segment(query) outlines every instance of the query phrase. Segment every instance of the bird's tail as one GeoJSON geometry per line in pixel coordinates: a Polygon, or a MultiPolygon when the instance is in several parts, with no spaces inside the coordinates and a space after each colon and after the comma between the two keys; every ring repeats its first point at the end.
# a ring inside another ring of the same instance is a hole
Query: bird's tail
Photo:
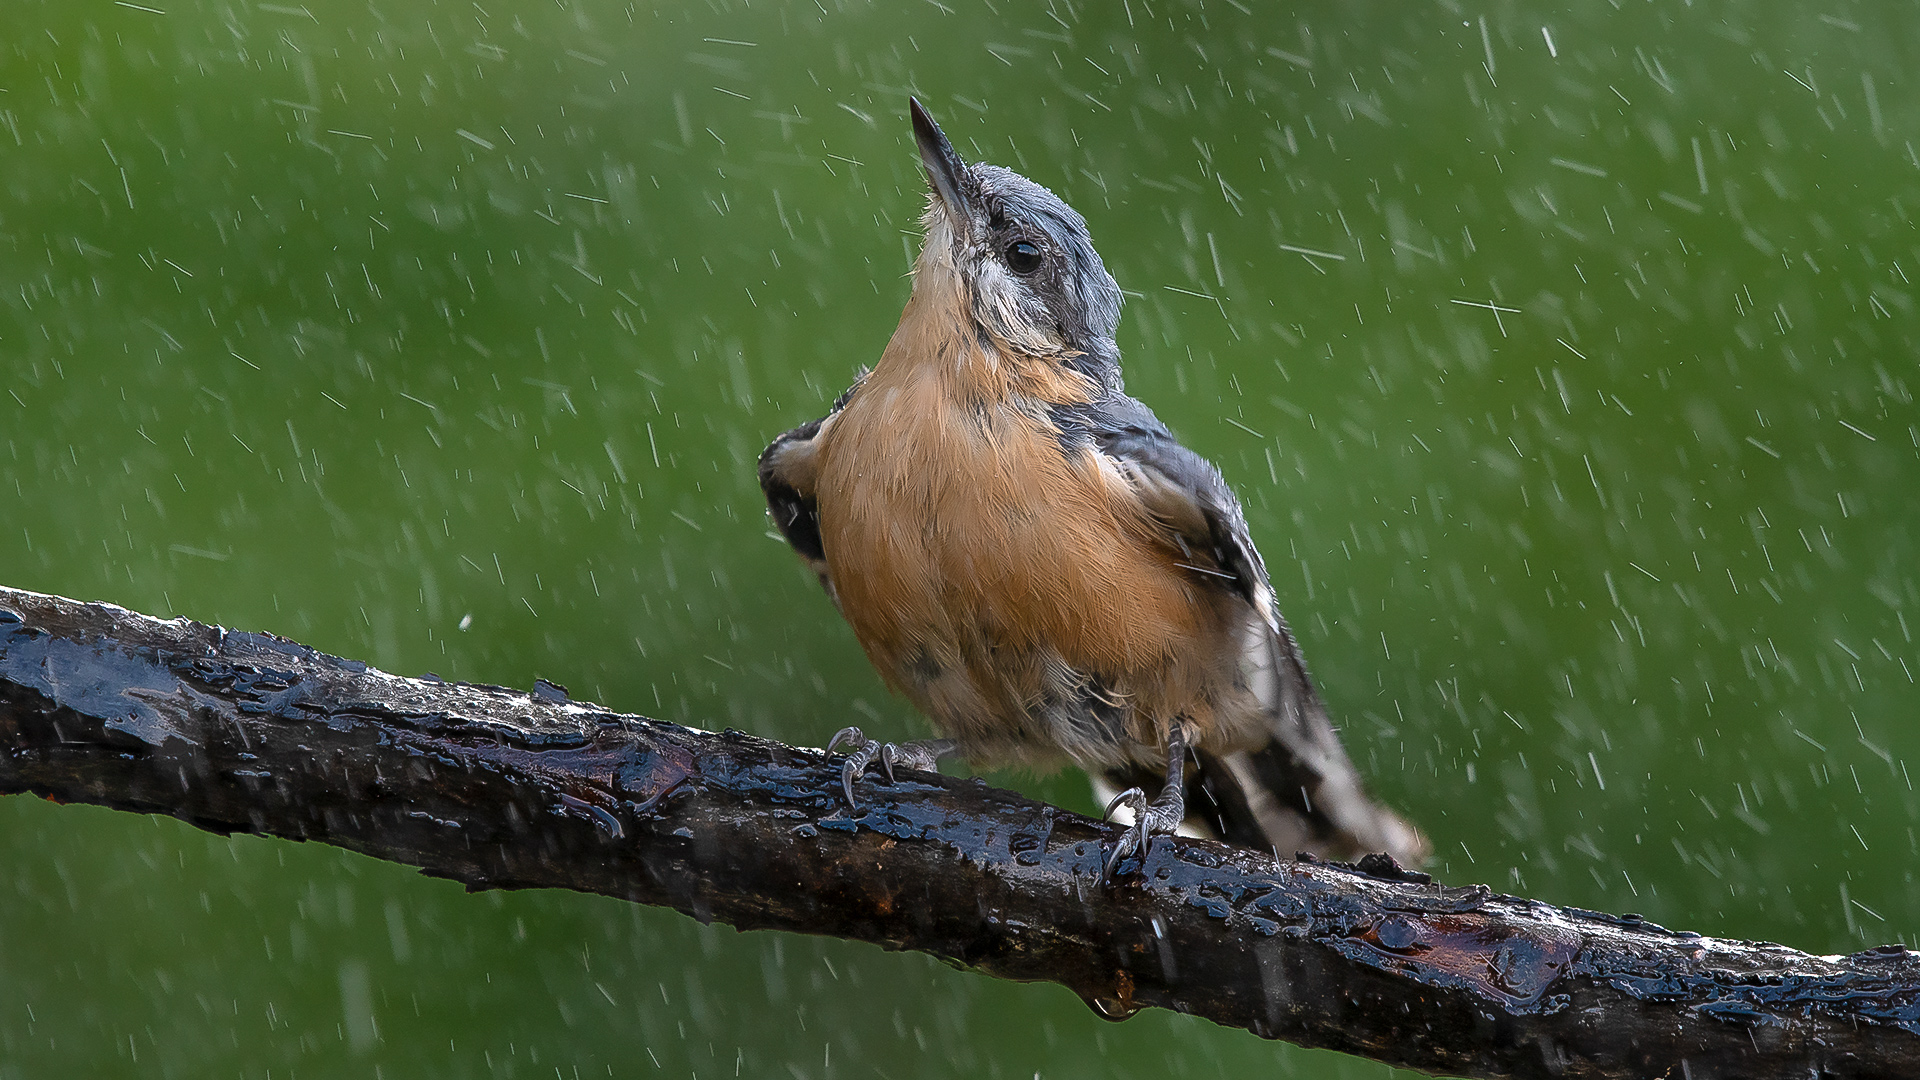
{"type": "Polygon", "coordinates": [[[1368,795],[1342,751],[1335,762],[1315,765],[1290,752],[1279,738],[1257,751],[1214,755],[1203,751],[1195,755],[1199,766],[1188,780],[1190,815],[1198,817],[1218,836],[1231,843],[1272,850],[1283,857],[1306,851],[1325,858],[1350,861],[1371,853],[1384,852],[1406,867],[1421,866],[1432,852],[1425,836],[1404,818],[1368,795]]]}
{"type": "MultiPolygon", "coordinates": [[[[1338,768],[1315,767],[1289,751],[1278,738],[1259,751],[1216,755],[1203,750],[1194,753],[1197,767],[1190,769],[1186,781],[1187,818],[1181,833],[1214,837],[1237,845],[1271,851],[1284,859],[1303,852],[1331,860],[1348,861],[1382,851],[1407,868],[1422,866],[1432,852],[1427,838],[1399,814],[1370,797],[1342,753],[1338,768]]],[[[1110,799],[1114,793],[1135,786],[1155,791],[1165,780],[1141,765],[1110,769],[1095,778],[1096,795],[1110,799]]]]}

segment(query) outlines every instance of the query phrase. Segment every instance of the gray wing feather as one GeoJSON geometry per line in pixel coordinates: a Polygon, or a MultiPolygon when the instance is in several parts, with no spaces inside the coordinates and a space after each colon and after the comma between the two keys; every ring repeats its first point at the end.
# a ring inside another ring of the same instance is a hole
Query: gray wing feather
{"type": "Polygon", "coordinates": [[[792,548],[816,574],[826,592],[838,605],[838,598],[826,562],[813,483],[818,438],[823,428],[842,410],[864,380],[867,370],[861,369],[851,387],[840,395],[826,416],[779,435],[765,448],[758,461],[758,477],[771,519],[792,548]]]}

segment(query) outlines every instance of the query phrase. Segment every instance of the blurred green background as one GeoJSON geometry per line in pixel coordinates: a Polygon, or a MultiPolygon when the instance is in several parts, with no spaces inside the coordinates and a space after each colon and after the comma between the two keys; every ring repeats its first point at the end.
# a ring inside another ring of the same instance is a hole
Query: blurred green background
{"type": "MultiPolygon", "coordinates": [[[[1017,167],[1079,207],[1129,300],[1120,334],[1132,390],[1230,477],[1361,771],[1433,836],[1439,877],[1825,953],[1920,937],[1914,766],[1920,417],[1914,409],[1920,39],[1906,5],[1751,3],[1246,5],[1224,2],[846,4],[5,0],[0,77],[0,582],[293,637],[392,671],[528,686],[539,675],[614,708],[818,745],[848,721],[895,739],[925,731],[879,684],[827,600],[766,525],[751,463],[769,437],[816,415],[884,345],[905,299],[923,186],[904,112],[910,90],[928,103],[964,154],[1017,167]]],[[[589,895],[479,894],[346,853],[16,796],[0,806],[0,1077],[89,1076],[1385,1076],[1390,1070],[1158,1012],[1107,1025],[1058,987],[1004,984],[860,945],[730,930],[589,895]]],[[[994,779],[1090,811],[1082,779],[994,779]]]]}

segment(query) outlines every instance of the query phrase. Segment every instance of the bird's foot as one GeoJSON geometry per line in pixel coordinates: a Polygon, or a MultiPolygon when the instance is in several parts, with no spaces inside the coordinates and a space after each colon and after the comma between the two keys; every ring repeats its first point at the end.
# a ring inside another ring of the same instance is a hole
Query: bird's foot
{"type": "Polygon", "coordinates": [[[1118,794],[1107,807],[1105,816],[1111,818],[1114,810],[1124,804],[1133,812],[1134,821],[1122,834],[1103,866],[1103,880],[1111,882],[1119,865],[1125,857],[1137,851],[1144,864],[1153,839],[1156,835],[1170,835],[1176,832],[1184,817],[1184,807],[1178,785],[1170,785],[1158,798],[1149,801],[1144,791],[1136,786],[1118,794]]]}
{"type": "Polygon", "coordinates": [[[853,789],[854,781],[877,760],[889,783],[895,782],[895,767],[937,772],[939,759],[953,749],[952,741],[943,739],[901,743],[884,743],[867,738],[858,726],[848,726],[835,733],[825,749],[830,753],[843,744],[851,747],[841,773],[843,789],[849,808],[858,808],[853,789]]]}

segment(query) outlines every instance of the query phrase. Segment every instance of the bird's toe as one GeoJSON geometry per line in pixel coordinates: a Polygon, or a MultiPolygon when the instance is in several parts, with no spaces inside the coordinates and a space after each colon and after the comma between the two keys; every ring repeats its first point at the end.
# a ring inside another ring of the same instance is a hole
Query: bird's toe
{"type": "Polygon", "coordinates": [[[845,744],[851,748],[842,767],[841,779],[844,796],[850,809],[857,809],[858,804],[854,792],[855,781],[875,759],[882,756],[886,748],[878,741],[867,738],[858,726],[849,726],[837,732],[827,746],[828,753],[845,744]]]}
{"type": "Polygon", "coordinates": [[[1184,816],[1182,807],[1161,799],[1149,801],[1144,791],[1136,787],[1120,793],[1106,807],[1106,817],[1111,818],[1115,809],[1125,805],[1132,813],[1133,821],[1122,833],[1104,864],[1103,880],[1111,881],[1126,856],[1137,853],[1143,862],[1149,856],[1154,837],[1175,834],[1184,816]]]}

